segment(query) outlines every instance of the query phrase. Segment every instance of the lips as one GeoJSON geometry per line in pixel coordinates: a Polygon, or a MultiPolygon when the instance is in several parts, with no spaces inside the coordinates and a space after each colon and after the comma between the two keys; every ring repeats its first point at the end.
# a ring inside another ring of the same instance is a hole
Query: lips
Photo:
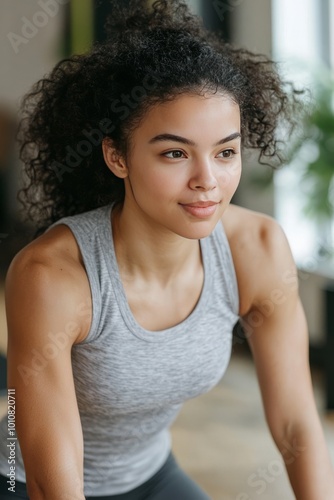
{"type": "Polygon", "coordinates": [[[211,217],[216,211],[219,202],[209,201],[198,201],[193,203],[187,204],[180,204],[183,209],[190,215],[198,219],[205,219],[211,217]]]}
{"type": "Polygon", "coordinates": [[[182,204],[183,206],[192,207],[204,208],[208,207],[213,206],[219,203],[220,202],[210,201],[200,201],[196,202],[187,204],[182,204]]]}

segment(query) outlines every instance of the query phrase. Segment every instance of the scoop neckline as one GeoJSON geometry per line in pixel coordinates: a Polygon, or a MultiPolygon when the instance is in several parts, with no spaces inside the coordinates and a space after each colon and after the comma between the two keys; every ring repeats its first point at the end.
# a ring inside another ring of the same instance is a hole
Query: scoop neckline
{"type": "Polygon", "coordinates": [[[207,238],[199,239],[200,248],[202,257],[204,278],[201,292],[198,300],[194,308],[191,312],[185,319],[173,326],[165,329],[153,331],[146,329],[139,324],[135,318],[129,305],[121,277],[115,251],[112,228],[112,213],[113,205],[108,205],[105,212],[106,220],[104,226],[104,238],[106,262],[112,284],[113,282],[117,285],[114,287],[115,295],[122,317],[128,328],[135,336],[147,341],[156,342],[170,340],[179,335],[183,331],[190,328],[198,323],[199,318],[204,311],[207,300],[208,294],[210,270],[210,261],[207,250],[207,238]]]}

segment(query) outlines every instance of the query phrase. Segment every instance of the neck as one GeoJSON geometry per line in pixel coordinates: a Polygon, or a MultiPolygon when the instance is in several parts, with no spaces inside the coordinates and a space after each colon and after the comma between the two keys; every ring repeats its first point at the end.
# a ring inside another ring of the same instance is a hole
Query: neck
{"type": "Polygon", "coordinates": [[[164,228],[158,227],[140,216],[125,207],[113,210],[112,215],[113,238],[116,256],[120,270],[129,277],[139,275],[147,281],[158,281],[165,286],[187,269],[200,264],[201,260],[199,241],[184,238],[164,228]]]}

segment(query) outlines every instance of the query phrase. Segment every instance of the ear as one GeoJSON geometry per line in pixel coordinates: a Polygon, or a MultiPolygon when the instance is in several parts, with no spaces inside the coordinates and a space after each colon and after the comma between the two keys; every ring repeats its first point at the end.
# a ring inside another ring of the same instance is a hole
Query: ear
{"type": "Polygon", "coordinates": [[[119,153],[113,145],[113,141],[109,138],[105,138],[102,142],[102,149],[105,162],[110,171],[116,176],[123,179],[128,176],[128,169],[124,159],[119,153]]]}

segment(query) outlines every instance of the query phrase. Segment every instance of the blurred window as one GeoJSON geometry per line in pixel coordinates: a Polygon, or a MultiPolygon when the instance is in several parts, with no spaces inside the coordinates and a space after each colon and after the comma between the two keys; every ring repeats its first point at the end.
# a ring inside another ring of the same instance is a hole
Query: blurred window
{"type": "MultiPolygon", "coordinates": [[[[273,42],[273,54],[274,60],[279,62],[281,71],[286,79],[294,82],[300,87],[311,86],[311,76],[317,72],[322,64],[334,68],[334,0],[272,0],[273,42]]],[[[308,268],[321,267],[321,258],[318,253],[321,236],[321,228],[311,219],[305,216],[303,209],[303,193],[301,181],[301,165],[295,160],[292,164],[275,173],[275,215],[283,227],[287,235],[296,261],[299,266],[308,268]]]]}

